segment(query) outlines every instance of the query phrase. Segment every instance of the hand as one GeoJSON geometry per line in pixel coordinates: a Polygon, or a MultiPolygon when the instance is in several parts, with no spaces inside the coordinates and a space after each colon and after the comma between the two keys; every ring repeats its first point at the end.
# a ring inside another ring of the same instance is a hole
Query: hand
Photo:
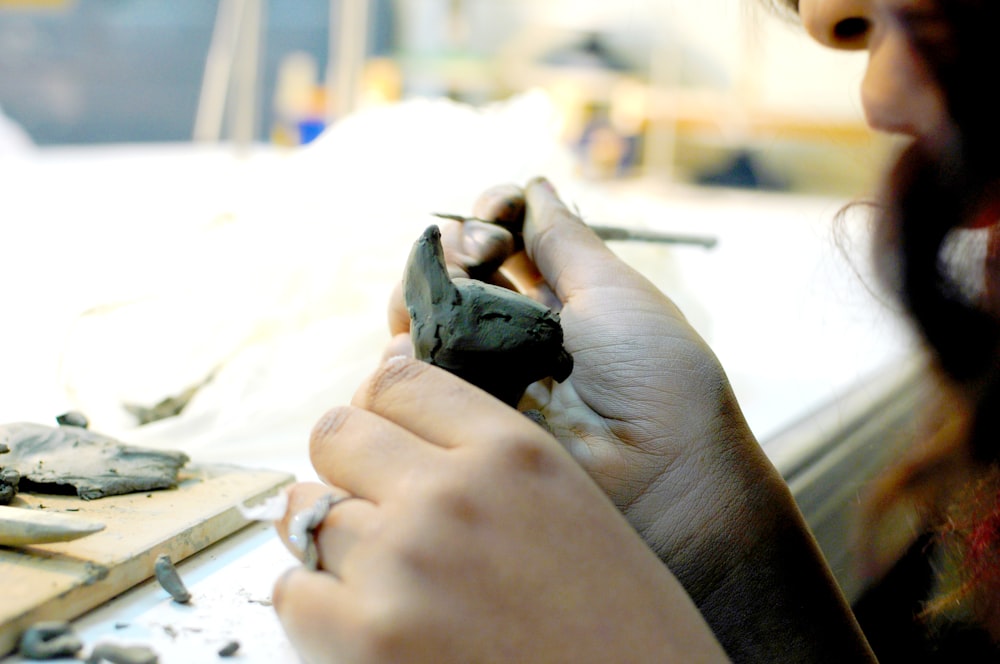
{"type": "MultiPolygon", "coordinates": [[[[311,458],[322,479],[357,498],[334,505],[316,534],[320,572],[298,568],[282,578],[275,589],[274,604],[288,635],[307,661],[394,662],[566,661],[581,662],[642,661],[726,662],[725,655],[682,588],[645,545],[610,502],[557,442],[527,418],[441,369],[403,357],[387,363],[356,395],[351,406],[333,410],[316,425],[311,442],[311,458]]],[[[278,527],[287,542],[289,518],[332,490],[319,484],[299,484],[290,491],[289,514],[278,527]]]]}
{"type": "MultiPolygon", "coordinates": [[[[497,265],[504,249],[514,247],[499,231],[478,227],[448,226],[446,256],[456,271],[478,270],[480,278],[505,282],[560,310],[566,347],[574,359],[574,372],[564,384],[538,383],[530,388],[520,407],[541,409],[553,434],[608,495],[689,592],[733,658],[788,657],[789,640],[772,638],[780,632],[802,644],[828,642],[821,633],[833,634],[834,645],[800,653],[809,661],[846,661],[868,655],[862,638],[786,487],[752,436],[719,361],[673,303],[644,277],[624,263],[561,202],[548,182],[536,179],[523,192],[509,187],[489,191],[477,207],[476,216],[490,220],[493,211],[512,208],[497,201],[520,196],[526,205],[523,234],[525,252],[511,253],[496,275],[484,276],[475,259],[481,247],[485,265],[497,265]]],[[[390,330],[397,335],[393,352],[404,349],[408,322],[400,296],[391,303],[390,330]]]]}

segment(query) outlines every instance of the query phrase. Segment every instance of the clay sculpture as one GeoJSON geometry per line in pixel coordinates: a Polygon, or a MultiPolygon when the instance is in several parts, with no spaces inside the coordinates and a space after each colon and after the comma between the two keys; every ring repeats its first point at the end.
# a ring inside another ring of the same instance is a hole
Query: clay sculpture
{"type": "Polygon", "coordinates": [[[451,278],[446,268],[439,227],[429,226],[412,248],[405,271],[403,283],[404,296],[411,320],[411,336],[416,358],[444,368],[515,407],[529,384],[549,376],[561,382],[569,376],[573,365],[571,356],[563,346],[563,334],[558,314],[527,296],[496,286],[471,279],[451,278]]]}
{"type": "Polygon", "coordinates": [[[179,451],[161,450],[131,446],[78,425],[70,424],[53,427],[32,423],[12,423],[0,426],[0,447],[6,446],[10,451],[2,457],[3,469],[18,473],[20,490],[44,493],[74,493],[86,500],[109,496],[176,486],[179,469],[189,460],[187,455],[179,451]]]}

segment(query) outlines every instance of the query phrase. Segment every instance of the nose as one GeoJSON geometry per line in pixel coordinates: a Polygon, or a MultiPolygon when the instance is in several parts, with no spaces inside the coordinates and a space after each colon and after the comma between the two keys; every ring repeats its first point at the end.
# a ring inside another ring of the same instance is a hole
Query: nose
{"type": "Polygon", "coordinates": [[[799,3],[800,18],[807,32],[818,42],[832,48],[847,50],[859,50],[867,48],[873,28],[873,13],[872,0],[809,0],[799,3]]]}
{"type": "Polygon", "coordinates": [[[869,60],[861,87],[861,99],[867,122],[876,130],[914,136],[926,136],[940,129],[944,111],[940,95],[921,59],[914,51],[901,23],[877,0],[801,0],[800,17],[807,32],[817,41],[829,47],[844,50],[869,50],[869,60]]]}

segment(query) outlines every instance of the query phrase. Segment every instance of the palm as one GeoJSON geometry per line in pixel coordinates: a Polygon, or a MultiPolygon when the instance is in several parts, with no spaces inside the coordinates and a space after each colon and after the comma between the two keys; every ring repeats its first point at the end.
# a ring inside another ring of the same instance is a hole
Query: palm
{"type": "Polygon", "coordinates": [[[626,270],[619,273],[617,283],[578,292],[561,310],[566,345],[574,357],[574,375],[561,385],[548,380],[530,387],[525,404],[542,412],[553,434],[628,515],[638,498],[647,493],[659,480],[685,462],[688,453],[703,453],[685,439],[711,440],[706,430],[716,419],[706,416],[705,405],[719,400],[725,379],[711,352],[670,301],[638,274],[626,270]]]}

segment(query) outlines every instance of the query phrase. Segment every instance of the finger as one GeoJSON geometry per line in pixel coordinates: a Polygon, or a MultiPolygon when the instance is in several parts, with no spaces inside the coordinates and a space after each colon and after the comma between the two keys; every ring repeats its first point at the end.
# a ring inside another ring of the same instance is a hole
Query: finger
{"type": "Polygon", "coordinates": [[[440,450],[410,431],[374,413],[360,408],[347,406],[332,410],[319,420],[313,429],[310,441],[310,455],[313,466],[322,479],[355,495],[379,503],[379,497],[385,495],[412,472],[431,467],[437,462],[440,450]]]}
{"type": "Polygon", "coordinates": [[[383,351],[382,358],[383,362],[392,357],[401,356],[413,357],[413,344],[409,332],[404,332],[394,335],[390,340],[383,351]]]}
{"type": "Polygon", "coordinates": [[[514,239],[509,231],[498,225],[471,218],[463,221],[452,219],[439,219],[436,223],[440,229],[445,260],[453,277],[464,277],[481,278],[493,272],[514,250],[514,239]]]}
{"type": "MultiPolygon", "coordinates": [[[[365,531],[377,517],[377,509],[371,502],[359,499],[351,499],[339,502],[330,508],[321,522],[307,534],[315,543],[320,568],[339,575],[343,565],[343,559],[354,547],[365,531]]],[[[285,516],[275,524],[280,538],[288,550],[300,560],[304,561],[304,548],[301,542],[292,540],[302,536],[293,524],[298,516],[308,513],[327,495],[349,495],[341,491],[333,490],[328,486],[317,483],[298,483],[288,490],[288,505],[285,516]]]]}
{"type": "Polygon", "coordinates": [[[515,241],[513,233],[500,226],[470,218],[461,225],[459,238],[451,241],[455,244],[450,254],[445,250],[446,262],[463,270],[471,278],[487,280],[511,254],[515,253],[515,241]]]}
{"type": "Polygon", "coordinates": [[[400,281],[395,286],[390,296],[388,310],[388,318],[390,334],[395,336],[409,332],[411,321],[403,293],[402,282],[400,281]]]}
{"type": "MultiPolygon", "coordinates": [[[[355,394],[354,405],[397,425],[424,441],[445,448],[484,444],[520,436],[532,437],[542,435],[542,429],[494,397],[444,370],[410,358],[396,357],[386,362],[355,394]]],[[[338,486],[346,486],[337,480],[338,486]]]]}
{"type": "Polygon", "coordinates": [[[286,633],[300,655],[308,662],[320,662],[343,657],[347,662],[350,658],[344,649],[352,643],[352,635],[357,632],[351,591],[340,580],[329,574],[296,567],[283,574],[275,584],[272,594],[274,608],[286,633]]]}
{"type": "Polygon", "coordinates": [[[537,179],[530,182],[526,190],[527,208],[524,234],[527,252],[560,301],[565,302],[577,292],[591,287],[620,284],[627,271],[622,269],[623,264],[598,236],[564,205],[547,180],[537,179]]]}
{"type": "Polygon", "coordinates": [[[503,264],[500,272],[507,280],[510,285],[508,287],[530,297],[552,309],[559,311],[561,304],[541,273],[525,252],[521,251],[515,254],[503,264]]]}
{"type": "Polygon", "coordinates": [[[520,238],[523,227],[525,211],[525,195],[523,189],[513,184],[505,184],[492,187],[481,194],[474,204],[473,209],[473,216],[502,227],[511,233],[516,239],[520,238]]]}

